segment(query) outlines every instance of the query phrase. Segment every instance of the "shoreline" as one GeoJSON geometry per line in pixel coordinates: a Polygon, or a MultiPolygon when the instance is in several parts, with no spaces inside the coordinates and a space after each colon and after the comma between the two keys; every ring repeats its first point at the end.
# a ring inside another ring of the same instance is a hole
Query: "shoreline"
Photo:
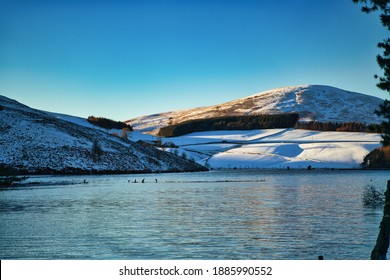
{"type": "Polygon", "coordinates": [[[390,170],[389,168],[313,168],[311,169],[303,168],[238,168],[204,168],[197,170],[181,170],[175,169],[154,171],[150,170],[80,170],[75,169],[59,170],[45,170],[29,171],[23,170],[15,171],[15,173],[7,175],[0,175],[0,178],[5,177],[32,176],[48,176],[52,175],[65,176],[74,176],[97,175],[123,175],[130,174],[128,175],[147,174],[157,174],[180,173],[198,173],[202,172],[223,171],[231,172],[232,171],[261,171],[288,172],[305,171],[309,172],[324,171],[385,171],[390,170]]]}

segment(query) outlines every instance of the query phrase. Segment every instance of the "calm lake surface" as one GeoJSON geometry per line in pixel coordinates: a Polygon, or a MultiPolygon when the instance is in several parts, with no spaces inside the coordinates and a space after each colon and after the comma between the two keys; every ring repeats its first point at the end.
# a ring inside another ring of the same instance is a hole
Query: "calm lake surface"
{"type": "Polygon", "coordinates": [[[0,259],[274,259],[283,260],[297,259],[310,260],[322,255],[327,259],[369,259],[376,240],[384,207],[372,208],[363,206],[362,197],[364,186],[371,184],[384,191],[390,176],[389,171],[334,171],[330,170],[294,171],[235,170],[197,173],[134,175],[74,176],[44,176],[30,177],[28,182],[39,182],[43,184],[0,189],[0,259]],[[89,184],[83,184],[84,178],[89,184]],[[140,183],[130,183],[135,180],[140,183]]]}

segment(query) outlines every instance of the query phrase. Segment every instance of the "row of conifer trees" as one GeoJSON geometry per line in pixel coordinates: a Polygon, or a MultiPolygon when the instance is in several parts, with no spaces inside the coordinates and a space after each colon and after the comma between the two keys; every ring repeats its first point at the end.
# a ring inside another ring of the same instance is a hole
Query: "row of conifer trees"
{"type": "Polygon", "coordinates": [[[321,122],[315,121],[303,122],[299,122],[299,115],[296,113],[286,113],[284,114],[237,116],[229,116],[190,120],[181,123],[173,124],[161,128],[158,135],[162,137],[176,137],[195,132],[218,130],[242,130],[263,129],[286,128],[291,128],[321,131],[357,132],[376,133],[382,133],[381,125],[377,124],[372,124],[368,125],[360,122],[321,122]]]}
{"type": "Polygon", "coordinates": [[[133,131],[132,127],[129,125],[125,123],[120,121],[116,121],[106,118],[101,117],[89,116],[87,119],[89,123],[101,127],[105,129],[121,129],[126,128],[130,131],[133,131]]]}
{"type": "Polygon", "coordinates": [[[289,128],[294,127],[300,116],[296,113],[289,113],[285,114],[261,115],[239,116],[234,116],[218,117],[202,119],[191,120],[176,124],[172,124],[165,127],[161,128],[158,134],[163,137],[172,137],[179,136],[194,132],[217,130],[245,130],[260,129],[283,128],[289,128]]]}

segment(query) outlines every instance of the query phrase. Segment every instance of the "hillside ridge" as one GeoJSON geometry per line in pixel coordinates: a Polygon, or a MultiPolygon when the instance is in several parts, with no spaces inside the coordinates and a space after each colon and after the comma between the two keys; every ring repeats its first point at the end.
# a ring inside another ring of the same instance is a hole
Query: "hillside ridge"
{"type": "Polygon", "coordinates": [[[206,170],[201,166],[177,156],[154,148],[150,146],[123,139],[100,130],[86,127],[60,118],[50,113],[31,108],[7,97],[0,96],[0,169],[10,167],[20,173],[45,174],[52,174],[56,173],[63,174],[70,173],[74,174],[89,173],[123,173],[201,171],[206,170]]]}
{"type": "Polygon", "coordinates": [[[216,105],[161,113],[134,118],[127,121],[134,129],[145,133],[156,134],[160,128],[166,126],[170,123],[178,123],[189,120],[225,116],[290,113],[294,112],[299,114],[301,121],[340,122],[363,122],[367,124],[376,123],[380,123],[382,119],[373,113],[384,100],[376,97],[354,92],[344,90],[329,86],[317,85],[302,85],[285,87],[269,90],[254,94],[246,97],[216,105]]]}

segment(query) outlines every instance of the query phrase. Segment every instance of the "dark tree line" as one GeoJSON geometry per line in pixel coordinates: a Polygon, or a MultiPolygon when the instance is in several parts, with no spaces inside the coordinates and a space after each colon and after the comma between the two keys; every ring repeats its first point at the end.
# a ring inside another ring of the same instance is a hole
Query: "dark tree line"
{"type": "Polygon", "coordinates": [[[89,123],[101,127],[105,129],[121,129],[126,128],[130,131],[133,131],[132,127],[129,125],[125,123],[120,121],[116,121],[109,119],[101,117],[99,117],[89,116],[87,119],[89,123]]]}
{"type": "Polygon", "coordinates": [[[381,133],[382,130],[381,125],[375,124],[366,125],[366,124],[358,122],[325,122],[312,121],[308,122],[297,122],[295,128],[300,129],[312,130],[321,131],[328,131],[351,132],[355,132],[376,133],[381,133]]]}
{"type": "Polygon", "coordinates": [[[296,113],[287,113],[285,114],[261,115],[239,116],[230,116],[201,119],[187,121],[177,124],[172,124],[160,129],[158,135],[164,137],[174,137],[196,132],[216,130],[243,130],[262,129],[285,128],[290,128],[294,127],[300,116],[296,113]]]}

